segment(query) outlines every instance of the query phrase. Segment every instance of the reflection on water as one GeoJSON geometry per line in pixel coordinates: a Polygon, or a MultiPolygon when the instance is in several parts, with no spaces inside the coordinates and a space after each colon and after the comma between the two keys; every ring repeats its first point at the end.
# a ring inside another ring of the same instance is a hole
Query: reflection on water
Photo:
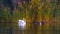
{"type": "MultiPolygon", "coordinates": [[[[60,33],[60,29],[56,29],[56,27],[59,28],[59,27],[53,25],[55,24],[49,24],[49,27],[48,24],[45,23],[44,25],[40,25],[42,24],[40,21],[39,27],[38,25],[36,30],[33,28],[36,27],[32,25],[34,24],[30,25],[33,26],[26,30],[18,30],[18,34],[60,34],[59,31],[60,33]]],[[[19,27],[23,29],[27,27],[19,27]]],[[[56,23],[56,25],[57,25],[57,24],[56,23]]]]}
{"type": "MultiPolygon", "coordinates": [[[[27,27],[26,26],[19,26],[18,29],[17,28],[11,28],[8,26],[6,28],[3,28],[4,26],[2,28],[0,28],[0,34],[35,34],[36,33],[36,34],[60,34],[60,26],[58,26],[57,23],[55,27],[53,24],[50,24],[50,26],[47,26],[48,24],[44,24],[43,26],[41,25],[41,26],[40,25],[37,27],[37,30],[35,30],[33,24],[31,26],[29,29],[26,29],[27,27]],[[9,27],[9,28],[8,27],[9,27]],[[8,28],[8,29],[7,29],[8,28]]],[[[16,26],[15,26],[16,27],[16,26]]]]}

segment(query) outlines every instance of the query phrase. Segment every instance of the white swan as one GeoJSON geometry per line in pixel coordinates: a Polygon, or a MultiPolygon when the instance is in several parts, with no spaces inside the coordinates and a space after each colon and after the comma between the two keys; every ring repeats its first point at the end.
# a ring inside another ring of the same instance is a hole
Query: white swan
{"type": "Polygon", "coordinates": [[[19,30],[25,30],[26,28],[26,21],[23,17],[23,20],[18,20],[18,26],[19,30]]]}

